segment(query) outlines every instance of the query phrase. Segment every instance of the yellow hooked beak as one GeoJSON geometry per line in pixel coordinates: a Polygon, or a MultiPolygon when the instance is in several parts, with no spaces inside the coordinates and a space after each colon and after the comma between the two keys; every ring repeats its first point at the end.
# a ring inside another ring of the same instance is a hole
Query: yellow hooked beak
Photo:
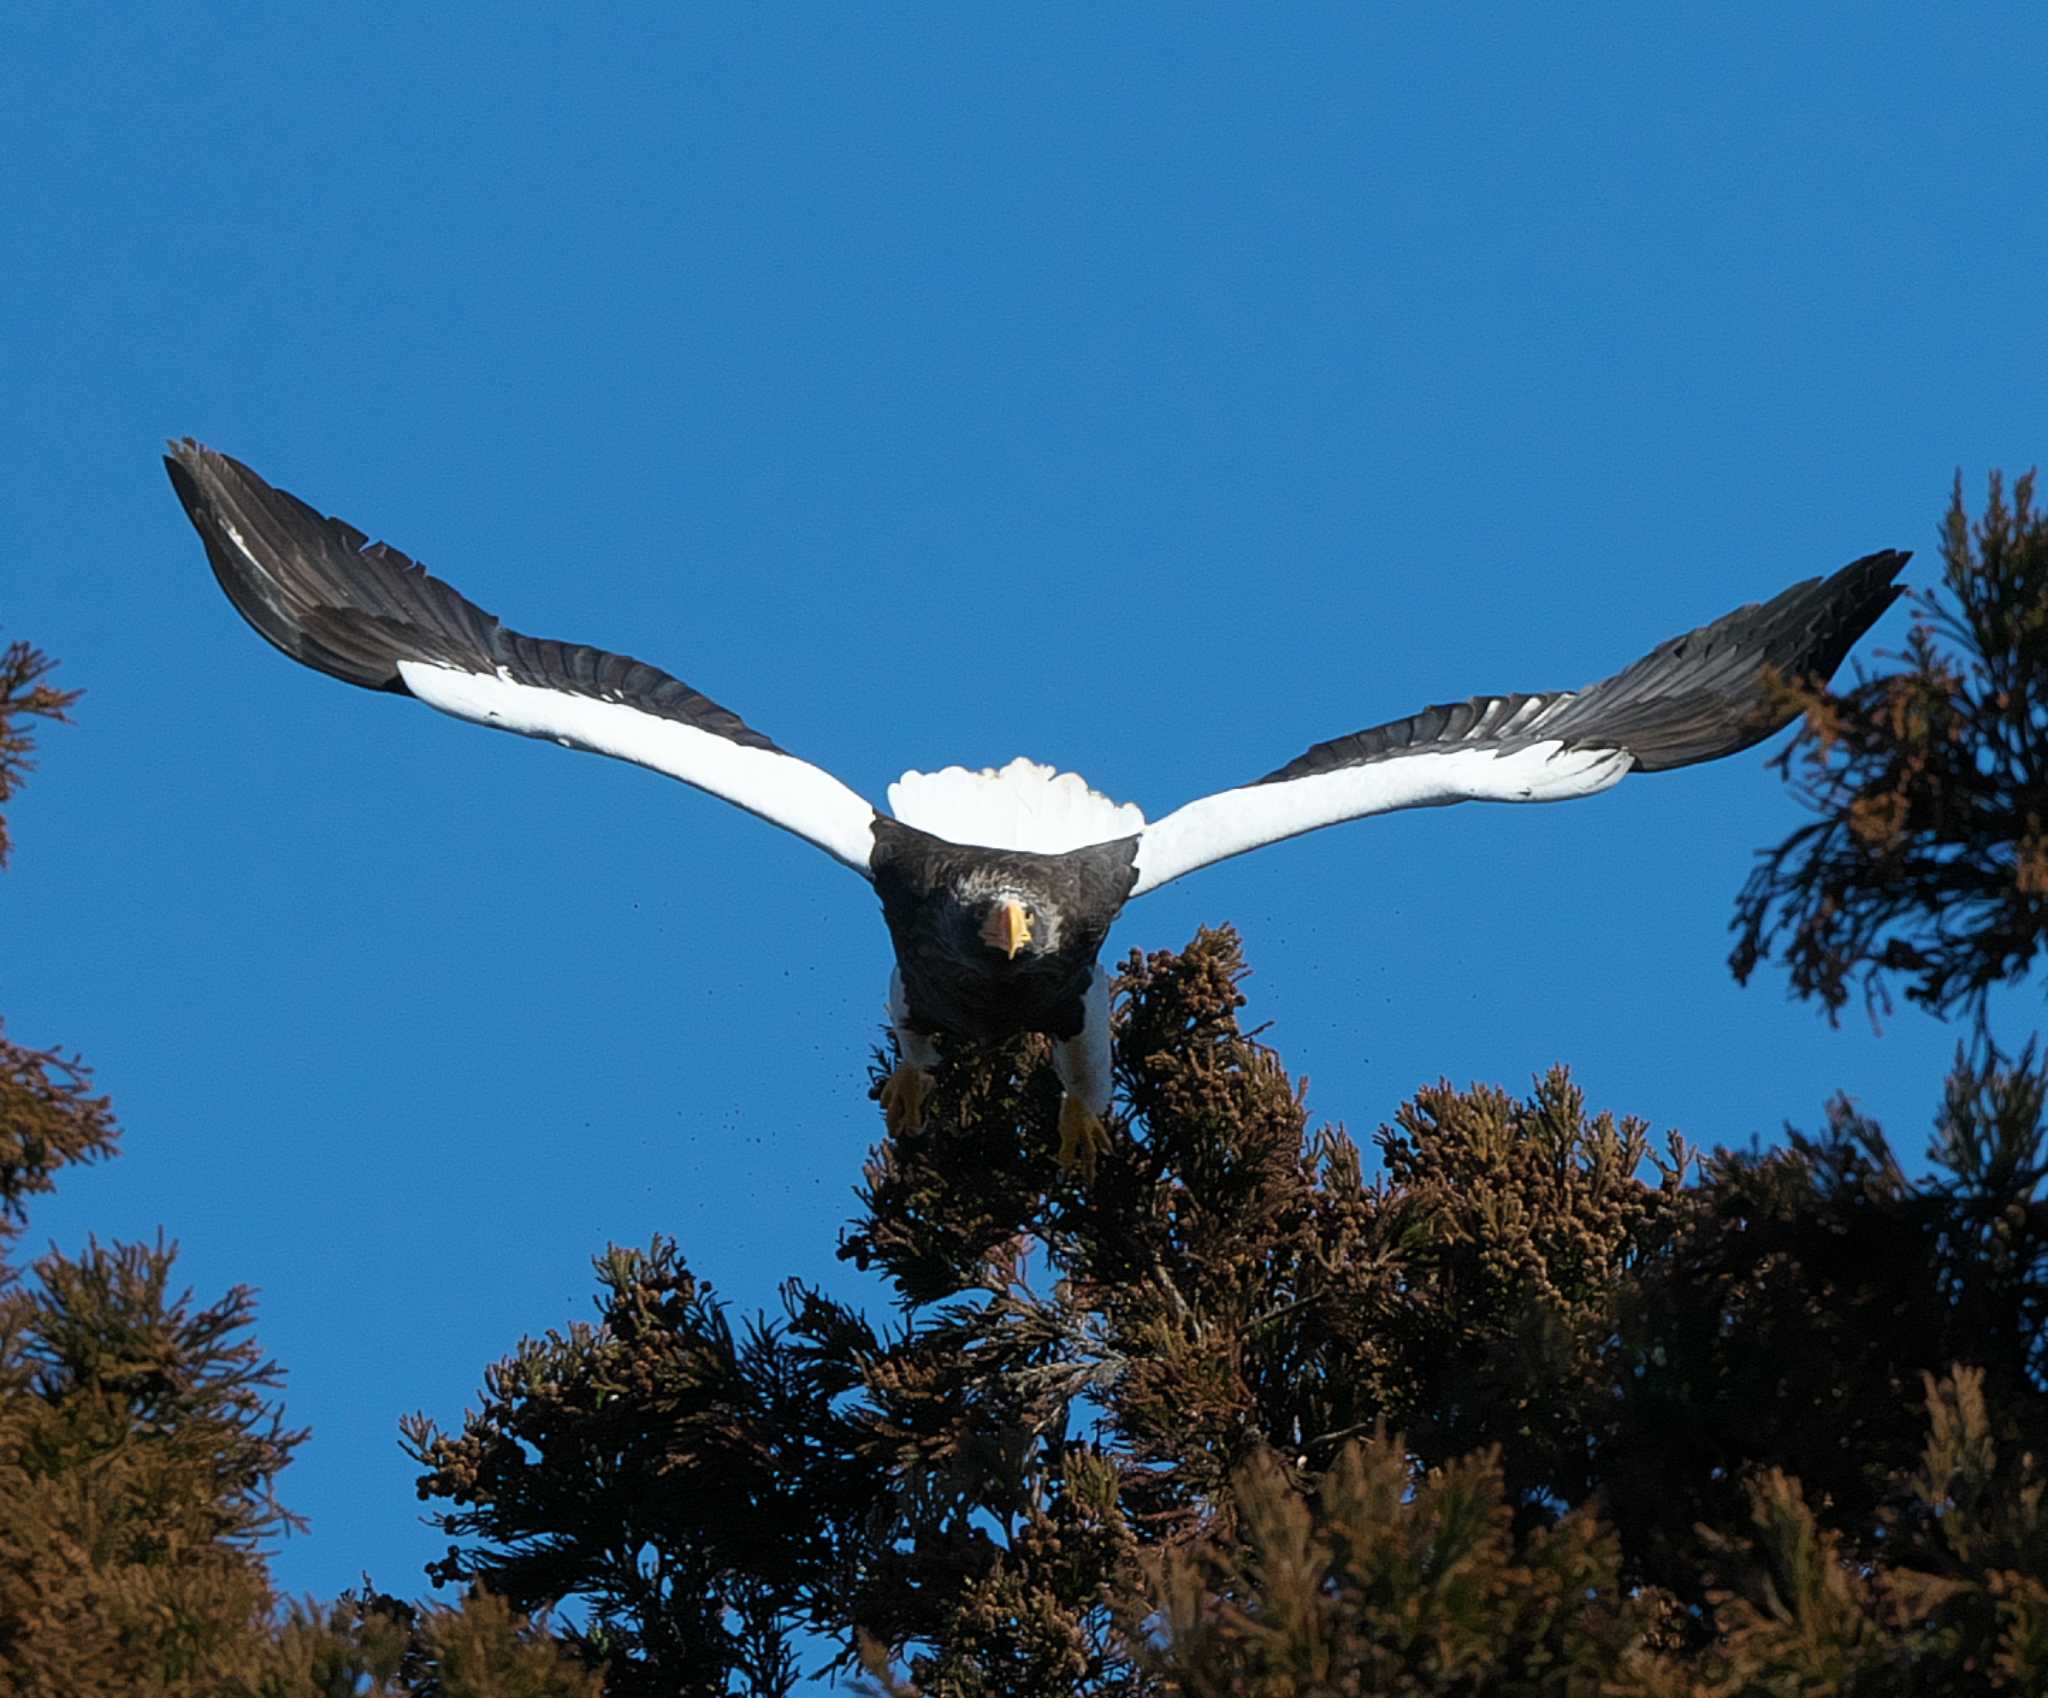
{"type": "Polygon", "coordinates": [[[980,931],[981,940],[990,948],[1000,950],[1011,960],[1031,938],[1030,922],[1022,904],[1012,899],[1005,899],[990,914],[980,931]]]}

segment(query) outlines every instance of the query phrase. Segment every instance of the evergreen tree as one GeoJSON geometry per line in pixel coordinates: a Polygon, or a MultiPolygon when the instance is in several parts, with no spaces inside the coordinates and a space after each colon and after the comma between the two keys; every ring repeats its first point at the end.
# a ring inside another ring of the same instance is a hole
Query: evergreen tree
{"type": "MultiPolygon", "coordinates": [[[[1376,1178],[1342,1129],[1315,1126],[1279,1058],[1242,1028],[1238,941],[1217,929],[1178,952],[1129,957],[1115,985],[1119,1116],[1094,1183],[1078,1187],[1051,1160],[1058,1086],[1037,1040],[952,1058],[923,1127],[877,1149],[841,1256],[889,1283],[897,1314],[884,1326],[822,1291],[791,1285],[774,1314],[740,1324],[668,1240],[601,1257],[596,1321],[521,1344],[456,1433],[415,1416],[405,1434],[453,1541],[436,1578],[484,1582],[521,1610],[582,1599],[586,1655],[608,1658],[607,1692],[787,1693],[806,1646],[891,1694],[2014,1693],[2048,1689],[2048,1527],[2042,1519],[2048,1066],[1980,1044],[1949,1079],[1925,1178],[1908,1177],[1879,1129],[1838,1100],[1823,1127],[1769,1151],[1703,1151],[1587,1105],[1561,1068],[1520,1098],[1494,1087],[1427,1087],[1377,1132],[1376,1178]]],[[[1782,935],[1799,989],[1838,1007],[1843,985],[1905,971],[1929,1008],[1982,1010],[1982,991],[2032,960],[2043,746],[2032,702],[2048,690],[2048,553],[2026,479],[1972,530],[1957,503],[1948,522],[1945,589],[1927,593],[1901,664],[1838,700],[1793,679],[1808,719],[1784,760],[1816,819],[1764,859],[1742,902],[1744,972],[1782,935]]]]}
{"type": "Polygon", "coordinates": [[[2037,956],[2048,915],[2048,514],[2034,506],[2035,476],[2017,478],[2008,503],[2001,476],[1991,475],[1985,512],[1972,525],[1958,478],[1941,531],[1941,585],[1911,593],[1916,616],[1899,664],[1838,697],[1798,679],[1784,687],[1806,716],[1802,728],[1776,761],[1815,818],[1763,857],[1739,900],[1733,969],[1744,980],[1776,946],[1785,958],[1794,992],[1838,1012],[1858,981],[1875,1011],[1890,1007],[1890,986],[1937,1014],[1962,1009],[1982,1023],[1989,989],[2021,978],[2037,956]]]}
{"type": "MultiPolygon", "coordinates": [[[[871,1691],[902,1695],[1518,1695],[2015,1694],[2048,1690],[2048,1360],[2048,1058],[1992,1040],[1986,994],[2032,966],[2048,874],[2048,528],[2023,478],[1972,525],[1957,493],[1944,533],[1944,571],[1896,662],[1839,698],[1789,679],[1807,718],[1782,760],[1813,820],[1762,858],[1738,908],[1738,973],[1782,951],[1796,990],[1835,1012],[1855,988],[1970,1017],[1919,1178],[1845,1099],[1775,1150],[1705,1149],[1588,1105],[1562,1068],[1513,1091],[1423,1087],[1369,1141],[1310,1122],[1301,1087],[1242,1020],[1244,961],[1229,929],[1124,962],[1116,983],[1117,1119],[1091,1183],[1054,1162],[1059,1087],[1040,1039],[949,1057],[923,1126],[877,1147],[839,1253],[885,1293],[884,1317],[795,1282],[768,1315],[738,1316],[667,1238],[599,1256],[593,1320],[519,1343],[456,1430],[416,1414],[401,1429],[450,1544],[428,1573],[462,1601],[425,1609],[370,1590],[322,1608],[275,1599],[264,1552],[290,1519],[276,1492],[294,1445],[242,1291],[205,1306],[174,1290],[169,1246],[114,1246],[0,1270],[0,1693],[791,1694],[822,1663],[871,1691]],[[581,1623],[556,1637],[531,1622],[566,1601],[581,1623]]],[[[0,1250],[64,1164],[112,1155],[115,1123],[75,1056],[0,1051],[0,1250]]],[[[0,710],[0,802],[25,770],[27,716],[64,714],[39,656],[12,650],[0,710]]]]}
{"type": "MultiPolygon", "coordinates": [[[[65,1166],[113,1157],[119,1138],[111,1108],[79,1056],[24,1046],[0,1032],[0,1698],[399,1698],[589,1698],[600,1681],[503,1604],[481,1595],[427,1612],[372,1594],[325,1609],[287,1605],[274,1594],[265,1551],[276,1536],[298,1521],[277,1497],[278,1478],[306,1434],[287,1427],[278,1394],[283,1375],[250,1334],[254,1296],[242,1286],[205,1305],[174,1285],[175,1245],[89,1243],[77,1256],[51,1251],[23,1269],[14,1258],[31,1198],[48,1193],[65,1166]]],[[[49,684],[49,659],[19,642],[0,653],[0,805],[12,799],[32,761],[34,720],[62,721],[77,695],[49,684]]],[[[0,865],[10,844],[0,817],[0,865]]]]}

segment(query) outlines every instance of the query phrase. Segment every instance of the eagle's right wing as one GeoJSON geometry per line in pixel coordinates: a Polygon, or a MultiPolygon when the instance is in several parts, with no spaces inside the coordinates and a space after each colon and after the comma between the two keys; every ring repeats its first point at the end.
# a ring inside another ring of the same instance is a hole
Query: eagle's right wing
{"type": "Polygon", "coordinates": [[[846,865],[868,877],[875,809],[828,773],[789,754],[706,696],[650,665],[597,649],[514,633],[402,554],[274,488],[234,459],[187,440],[173,444],[165,462],[174,487],[203,541],[216,576],[240,612],[270,642],[297,661],[358,686],[410,695],[458,718],[634,762],[717,795],[818,845],[846,865]]]}
{"type": "Polygon", "coordinates": [[[1142,829],[1136,854],[1133,898],[1212,862],[1324,826],[1399,809],[1474,800],[1553,801],[1597,794],[1632,770],[1661,771],[1734,754],[1784,726],[1791,715],[1773,707],[1763,680],[1768,669],[1788,678],[1830,677],[1852,646],[1903,591],[1893,580],[1910,556],[1885,550],[1859,559],[1825,579],[1812,579],[1663,644],[1620,673],[1580,690],[1474,697],[1317,745],[1262,780],[1192,802],[1142,829]]]}

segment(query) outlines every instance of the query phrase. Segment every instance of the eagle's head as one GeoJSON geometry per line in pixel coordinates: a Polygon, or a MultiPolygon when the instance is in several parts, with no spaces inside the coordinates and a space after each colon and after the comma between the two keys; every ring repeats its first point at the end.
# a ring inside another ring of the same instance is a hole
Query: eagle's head
{"type": "Polygon", "coordinates": [[[1029,894],[1016,890],[999,890],[973,901],[968,910],[974,921],[976,939],[982,947],[1013,961],[1023,952],[1042,953],[1050,946],[1053,928],[1044,910],[1029,894]]]}

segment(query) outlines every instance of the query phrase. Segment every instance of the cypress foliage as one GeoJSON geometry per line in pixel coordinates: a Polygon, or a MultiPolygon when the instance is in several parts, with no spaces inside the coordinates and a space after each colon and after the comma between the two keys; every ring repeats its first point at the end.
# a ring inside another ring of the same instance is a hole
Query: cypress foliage
{"type": "Polygon", "coordinates": [[[1761,858],[1738,903],[1734,972],[1744,981],[1776,947],[1785,959],[1794,992],[1838,1012],[1858,983],[1874,1013],[1890,1008],[1892,987],[1934,1012],[1966,1011],[1981,1023],[1990,988],[2019,979],[2036,959],[2048,914],[2048,513],[2034,505],[2035,476],[2015,479],[2010,503],[2001,476],[1991,475],[1984,512],[1972,524],[1958,477],[1941,531],[1942,583],[1910,594],[1916,617],[1897,665],[1838,697],[1801,683],[1786,686],[1805,723],[1776,761],[1815,818],[1761,858]]]}
{"type": "MultiPolygon", "coordinates": [[[[789,1692],[802,1648],[890,1694],[1994,1692],[2048,1689],[2041,1518],[2047,1068],[1982,1040],[1957,1053],[1923,1177],[1908,1176],[1879,1128],[1838,1099],[1821,1127],[1769,1151],[1707,1151],[1586,1104],[1562,1068],[1518,1096],[1493,1086],[1423,1088],[1361,1150],[1341,1128],[1314,1127],[1281,1061],[1241,1026],[1243,961],[1228,929],[1125,963],[1115,989],[1119,1117],[1093,1186],[1077,1188],[1051,1162],[1058,1088],[1037,1042],[952,1059],[923,1128],[877,1149],[841,1255],[894,1290],[891,1325],[802,1287],[741,1328],[667,1242],[601,1259],[598,1324],[520,1346],[455,1435],[418,1416],[406,1433],[455,1538],[442,1577],[484,1580],[522,1609],[581,1597],[613,1691],[789,1692]]],[[[1909,972],[1915,1001],[1982,1016],[1982,991],[2032,960],[2034,824],[2048,769],[2032,702],[2048,688],[2048,553],[2025,479],[1973,528],[1956,502],[1945,529],[1946,589],[1926,593],[1900,665],[1838,699],[1814,692],[1785,764],[1815,820],[1762,859],[1743,900],[1741,971],[1786,938],[1796,988],[1838,1008],[1849,984],[1909,972]]]]}
{"type": "MultiPolygon", "coordinates": [[[[115,1155],[119,1129],[84,1060],[53,1048],[31,1049],[0,1033],[0,1698],[595,1698],[601,1680],[502,1603],[481,1595],[426,1612],[370,1593],[320,1610],[276,1597],[265,1550],[296,1519],[277,1497],[279,1477],[306,1433],[287,1426],[279,1395],[283,1374],[252,1337],[253,1295],[241,1286],[206,1304],[176,1286],[174,1244],[88,1244],[76,1255],[52,1250],[24,1268],[15,1257],[31,1199],[49,1193],[65,1167],[115,1155]]],[[[0,804],[10,800],[32,760],[34,720],[62,721],[77,697],[46,682],[52,663],[19,642],[0,654],[0,804]]],[[[0,821],[0,865],[10,844],[0,821]]]]}
{"type": "Polygon", "coordinates": [[[788,1288],[778,1314],[739,1329],[667,1242],[601,1259],[599,1322],[530,1342],[496,1368],[457,1435],[416,1416],[407,1433],[457,1543],[439,1569],[532,1608],[580,1596],[614,1692],[791,1692],[806,1643],[898,1694],[2022,1692],[2048,1680],[2040,1481],[2048,1418],[2039,1371],[2048,1244],[2041,1070],[1958,1068],[1926,1179],[1907,1178],[1875,1129],[1839,1104],[1825,1128],[1770,1152],[1700,1154],[1587,1107],[1561,1070],[1517,1100],[1492,1087],[1426,1089],[1377,1134],[1379,1179],[1341,1129],[1315,1129],[1274,1055],[1241,1029],[1237,940],[1212,930],[1179,953],[1130,958],[1119,981],[1118,1063],[1132,1104],[1089,1192],[1054,1182],[1050,1063],[1030,1044],[955,1062],[928,1127],[878,1151],[844,1253],[893,1283],[899,1316],[886,1330],[813,1290],[788,1288]]]}
{"type": "MultiPolygon", "coordinates": [[[[1784,1694],[2016,1694],[2048,1690],[2048,1194],[2048,1057],[1992,1040],[1985,996],[2036,958],[2048,812],[2048,528],[2023,478],[1972,524],[1956,495],[1944,532],[1944,571],[1895,664],[1839,698],[1805,691],[1806,723],[1781,760],[1813,820],[1762,858],[1738,908],[1738,972],[1782,951],[1795,989],[1833,1013],[1856,987],[1969,1017],[1920,1173],[1844,1098],[1773,1150],[1714,1150],[1587,1104],[1562,1067],[1513,1090],[1428,1084],[1361,1143],[1310,1118],[1301,1088],[1244,1019],[1244,959],[1227,927],[1122,963],[1115,990],[1118,1114],[1092,1184],[1054,1164],[1059,1088],[1040,1040],[949,1056],[922,1127],[874,1149],[839,1254],[876,1289],[875,1310],[793,1282],[768,1314],[734,1311],[668,1238],[598,1256],[594,1318],[517,1344],[455,1429],[419,1413],[401,1431],[449,1546],[428,1574],[461,1601],[428,1608],[366,1589],[325,1607],[276,1599],[264,1552],[289,1519],[277,1488],[296,1443],[242,1291],[205,1305],[175,1291],[168,1245],[99,1247],[0,1272],[0,1693],[788,1695],[824,1667],[877,1694],[1299,1698],[1366,1693],[1754,1698],[1784,1694]],[[566,1602],[574,1628],[533,1625],[566,1602]]],[[[75,1056],[0,1050],[0,1250],[63,1165],[113,1154],[115,1122],[75,1056]]],[[[63,714],[40,658],[10,651],[0,786],[23,770],[25,713],[63,714]]]]}

